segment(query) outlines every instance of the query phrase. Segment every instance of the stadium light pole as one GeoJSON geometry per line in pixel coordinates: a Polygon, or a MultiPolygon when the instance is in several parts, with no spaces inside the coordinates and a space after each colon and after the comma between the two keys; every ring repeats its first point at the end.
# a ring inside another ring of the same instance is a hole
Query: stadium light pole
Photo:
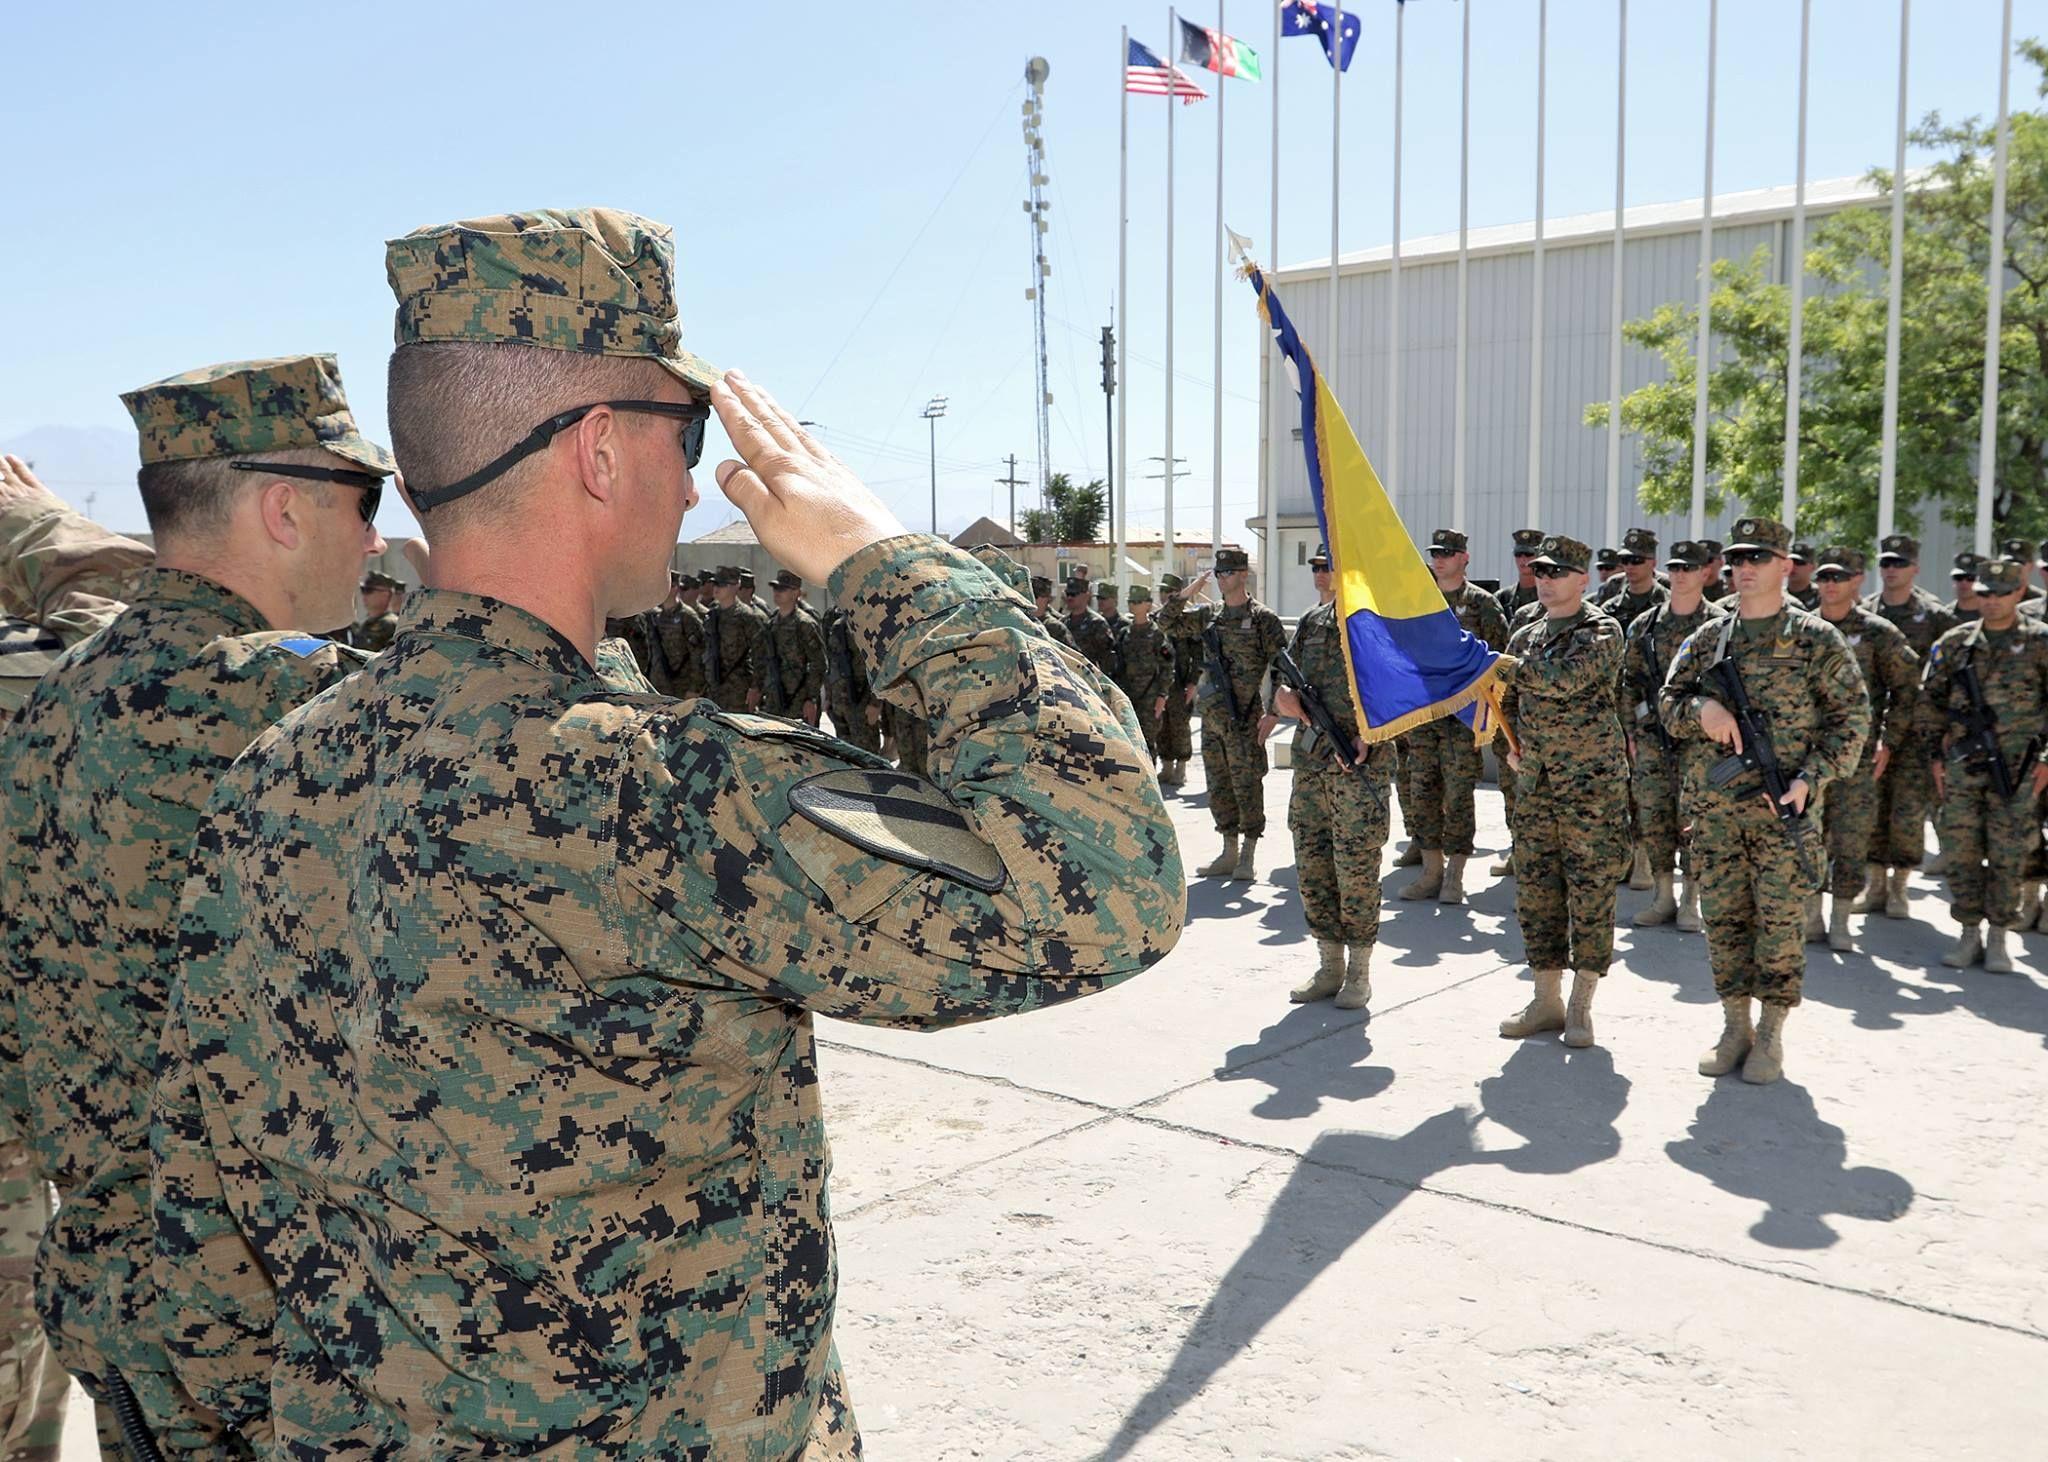
{"type": "Polygon", "coordinates": [[[930,440],[931,484],[931,533],[937,535],[936,453],[935,448],[936,421],[946,415],[948,399],[944,396],[934,396],[928,403],[922,414],[928,423],[930,440]]]}

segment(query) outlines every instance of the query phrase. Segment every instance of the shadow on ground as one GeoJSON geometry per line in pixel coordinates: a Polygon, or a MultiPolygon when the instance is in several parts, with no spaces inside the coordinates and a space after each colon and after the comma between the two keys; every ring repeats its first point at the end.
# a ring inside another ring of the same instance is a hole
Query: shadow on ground
{"type": "Polygon", "coordinates": [[[1326,1000],[1296,1007],[1262,1031],[1255,1042],[1231,1048],[1214,1074],[1219,1081],[1254,1081],[1270,1083],[1273,1090],[1252,1109],[1252,1114],[1264,1119],[1283,1120],[1314,1115],[1325,1101],[1361,1101],[1382,1094],[1395,1079],[1391,1067],[1364,1065],[1373,1049],[1362,1012],[1338,1010],[1326,1000]],[[1277,1059],[1311,1044],[1319,1045],[1315,1060],[1302,1064],[1277,1059]]]}

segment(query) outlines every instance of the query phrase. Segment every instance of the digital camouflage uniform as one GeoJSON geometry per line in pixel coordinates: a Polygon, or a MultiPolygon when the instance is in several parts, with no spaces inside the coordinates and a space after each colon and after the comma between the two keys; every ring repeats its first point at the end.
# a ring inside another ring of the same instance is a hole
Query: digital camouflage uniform
{"type": "MultiPolygon", "coordinates": [[[[1868,862],[1896,869],[1917,868],[1925,853],[1925,826],[1934,806],[1934,792],[1928,761],[1929,749],[1916,734],[1897,750],[1887,775],[1879,781],[1868,862]]],[[[1899,628],[1924,667],[1934,642],[1957,622],[1936,598],[1915,584],[1904,604],[1886,605],[1881,592],[1865,597],[1859,606],[1899,628]]],[[[1881,558],[1895,555],[1917,562],[1919,545],[1909,537],[1894,534],[1881,541],[1881,558]]]]}
{"type": "Polygon", "coordinates": [[[1278,614],[1250,597],[1242,606],[1190,605],[1184,600],[1169,600],[1160,613],[1170,635],[1192,628],[1204,659],[1198,701],[1202,722],[1202,760],[1211,816],[1217,830],[1226,837],[1261,837],[1265,826],[1263,783],[1267,767],[1266,751],[1256,737],[1263,705],[1261,683],[1286,639],[1278,614]],[[1212,636],[1228,674],[1228,686],[1217,673],[1210,643],[1212,636]]]}
{"type": "MultiPolygon", "coordinates": [[[[1806,898],[1819,889],[1820,816],[1833,783],[1856,768],[1871,725],[1869,703],[1853,655],[1835,628],[1787,601],[1775,617],[1741,621],[1733,609],[1689,636],[1674,659],[1659,702],[1666,729],[1682,745],[1683,815],[1689,824],[1715,988],[1721,999],[1756,997],[1769,1005],[1798,1005],[1805,962],[1803,920],[1806,898]],[[1804,822],[1812,872],[1803,871],[1780,817],[1763,799],[1758,775],[1748,772],[1717,788],[1708,784],[1708,772],[1728,753],[1703,736],[1699,707],[1710,694],[1704,676],[1725,652],[1738,668],[1749,702],[1763,718],[1781,767],[1806,777],[1811,793],[1804,822]]],[[[1781,551],[1789,537],[1782,525],[1746,519],[1737,524],[1737,539],[1761,537],[1781,551]]]]}
{"type": "Polygon", "coordinates": [[[706,614],[705,641],[705,694],[723,709],[745,711],[749,692],[757,686],[752,652],[754,639],[766,626],[766,616],[746,600],[739,600],[729,607],[715,604],[706,614]]]}
{"type": "MultiPolygon", "coordinates": [[[[1507,623],[1509,636],[1522,623],[1518,616],[1527,607],[1538,603],[1534,583],[1526,586],[1519,584],[1520,568],[1517,564],[1514,578],[1497,592],[1497,599],[1507,623]]],[[[1504,821],[1511,842],[1515,817],[1515,778],[1506,770],[1507,744],[1504,732],[1495,740],[1494,749],[1499,766],[1499,783],[1502,796],[1504,821]]],[[[1511,537],[1514,553],[1532,557],[1545,536],[1540,529],[1526,528],[1513,531],[1511,537]]],[[[1496,865],[1496,872],[1512,871],[1511,851],[1502,857],[1506,868],[1496,865]]]]}
{"type": "MultiPolygon", "coordinates": [[[[1155,759],[1161,755],[1162,715],[1155,708],[1163,698],[1169,703],[1178,692],[1174,646],[1155,617],[1140,625],[1134,616],[1127,624],[1118,647],[1119,685],[1131,702],[1149,752],[1155,759]]],[[[1130,592],[1132,604],[1150,603],[1150,590],[1136,585],[1130,592]]]]}
{"type": "Polygon", "coordinates": [[[1641,592],[1629,587],[1625,564],[1622,575],[1603,588],[1600,605],[1627,630],[1642,615],[1670,600],[1669,584],[1655,569],[1658,546],[1658,536],[1649,529],[1638,527],[1627,530],[1624,536],[1620,554],[1645,559],[1653,566],[1651,580],[1641,592]]]}
{"type": "Polygon", "coordinates": [[[1980,621],[1953,628],[1941,636],[1929,654],[1917,716],[1918,743],[1939,756],[1961,732],[1951,719],[1970,704],[1958,676],[1965,664],[1974,667],[1985,703],[1996,713],[1999,748],[2018,789],[2010,800],[1999,796],[1988,758],[1945,762],[1946,793],[1937,812],[1953,913],[1966,928],[1984,920],[2000,930],[2018,927],[2021,884],[2026,861],[2040,839],[2039,806],[2031,791],[2031,776],[2048,732],[2048,623],[2022,614],[2011,630],[1988,631],[1980,621]]]}
{"type": "Polygon", "coordinates": [[[826,670],[825,691],[827,709],[838,737],[874,754],[880,749],[880,727],[869,723],[866,710],[875,703],[865,666],[851,639],[849,615],[835,607],[825,613],[823,625],[826,670]]]}
{"type": "Polygon", "coordinates": [[[604,638],[618,641],[627,647],[642,676],[652,685],[655,665],[651,640],[651,630],[647,613],[618,618],[607,618],[604,627],[604,638]]]}
{"type": "Polygon", "coordinates": [[[1857,768],[1829,785],[1824,806],[1825,843],[1829,860],[1828,891],[1838,899],[1854,899],[1865,885],[1867,856],[1876,820],[1880,785],[1902,767],[1903,748],[1914,738],[1915,709],[1919,698],[1921,663],[1902,632],[1886,620],[1852,604],[1842,620],[1827,620],[1842,636],[1856,662],[1870,703],[1870,729],[1857,768]],[[1890,755],[1884,779],[1876,776],[1875,763],[1879,746],[1890,748],[1890,755]]]}
{"type": "MultiPolygon", "coordinates": [[[[1403,820],[1421,848],[1454,856],[1470,856],[1475,843],[1475,789],[1484,772],[1483,755],[1469,727],[1452,715],[1416,727],[1399,738],[1407,781],[1402,790],[1403,820]]],[[[1508,641],[1508,626],[1495,596],[1468,582],[1443,596],[1463,628],[1498,652],[1508,641]]]]}
{"type": "Polygon", "coordinates": [[[819,623],[797,610],[786,614],[775,612],[752,643],[753,675],[761,691],[759,710],[773,715],[810,719],[815,725],[816,709],[822,705],[825,673],[824,640],[819,623]],[[814,707],[810,716],[805,718],[805,705],[814,707]]]}
{"type": "Polygon", "coordinates": [[[1682,841],[1680,746],[1665,733],[1659,707],[1659,695],[1669,668],[1680,646],[1693,632],[1725,611],[1703,599],[1694,613],[1680,617],[1666,602],[1637,619],[1628,633],[1622,685],[1622,721],[1633,737],[1634,755],[1629,776],[1637,837],[1654,875],[1671,872],[1682,841]]]}
{"type": "MultiPolygon", "coordinates": [[[[53,1347],[99,1402],[102,1454],[122,1455],[105,1394],[110,1367],[131,1385],[159,1448],[172,1457],[224,1457],[247,1451],[217,1415],[187,1394],[172,1371],[150,1268],[148,1115],[158,1038],[178,960],[176,925],[189,848],[204,801],[230,762],[274,720],[369,661],[367,654],[293,630],[273,630],[249,602],[199,574],[154,567],[139,574],[128,609],[46,674],[10,734],[12,755],[0,796],[0,952],[16,977],[0,1009],[0,1058],[7,1118],[29,1138],[35,1172],[56,1185],[61,1205],[38,1250],[35,1297],[53,1347]]],[[[356,433],[331,356],[235,363],[187,373],[125,395],[146,465],[319,445],[380,476],[394,470],[388,454],[356,433]]]]}
{"type": "MultiPolygon", "coordinates": [[[[67,649],[110,623],[124,608],[129,576],[147,567],[154,557],[147,546],[111,533],[70,510],[51,494],[23,494],[0,501],[0,792],[11,783],[14,745],[4,731],[42,676],[67,649]]],[[[34,1169],[27,1141],[11,1126],[12,1098],[0,1110],[0,1462],[55,1462],[62,1440],[70,1377],[47,1343],[34,1301],[33,1267],[38,1245],[54,1211],[52,1185],[34,1169]]]]}
{"type": "Polygon", "coordinates": [[[1617,878],[1627,865],[1625,780],[1617,774],[1627,755],[1613,693],[1624,652],[1621,628],[1613,619],[1585,605],[1564,619],[1545,616],[1514,632],[1507,651],[1518,662],[1504,673],[1503,711],[1521,746],[1514,835],[1516,910],[1531,968],[1602,976],[1611,963],[1617,878]]]}
{"type": "MultiPolygon", "coordinates": [[[[1202,655],[1199,635],[1192,631],[1192,626],[1180,620],[1169,621],[1164,617],[1163,613],[1154,617],[1167,635],[1175,656],[1174,685],[1160,729],[1160,756],[1171,761],[1184,762],[1193,756],[1192,720],[1194,709],[1189,700],[1188,691],[1198,686],[1202,671],[1202,655]]],[[[1160,591],[1162,596],[1171,595],[1184,587],[1184,580],[1176,573],[1161,576],[1160,591]]]]}
{"type": "Polygon", "coordinates": [[[679,601],[663,606],[653,613],[649,636],[654,655],[654,672],[650,678],[660,693],[680,698],[689,698],[702,694],[704,686],[704,619],[701,611],[692,605],[679,601]]]}
{"type": "Polygon", "coordinates": [[[344,640],[351,647],[374,653],[387,649],[395,636],[399,620],[398,614],[388,612],[360,622],[353,626],[344,640]]]}
{"type": "Polygon", "coordinates": [[[1113,677],[1115,654],[1115,639],[1106,620],[1085,602],[1078,612],[1070,610],[1064,619],[1070,642],[1085,655],[1103,675],[1113,677]]]}
{"type": "MultiPolygon", "coordinates": [[[[1296,738],[1288,816],[1305,919],[1313,938],[1351,945],[1376,943],[1381,907],[1380,865],[1389,830],[1389,802],[1393,749],[1386,741],[1372,745],[1362,773],[1336,762],[1312,726],[1305,722],[1296,738]]],[[[1318,605],[1303,614],[1292,637],[1291,653],[1346,736],[1345,756],[1356,754],[1348,739],[1357,737],[1356,700],[1342,646],[1335,604],[1318,605]]]]}

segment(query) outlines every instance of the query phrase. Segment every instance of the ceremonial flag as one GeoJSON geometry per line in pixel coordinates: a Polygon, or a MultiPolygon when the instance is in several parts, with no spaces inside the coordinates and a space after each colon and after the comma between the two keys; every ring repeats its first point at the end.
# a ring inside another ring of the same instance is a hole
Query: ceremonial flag
{"type": "Polygon", "coordinates": [[[1258,82],[1262,77],[1257,53],[1240,41],[1217,30],[1198,26],[1183,18],[1179,18],[1182,46],[1180,59],[1196,64],[1224,76],[1235,76],[1258,82]]]}
{"type": "Polygon", "coordinates": [[[1290,36],[1314,36],[1319,39],[1333,66],[1340,70],[1348,70],[1360,34],[1360,22],[1354,6],[1343,6],[1341,54],[1334,50],[1330,32],[1336,6],[1325,0],[1289,0],[1281,9],[1283,35],[1290,36]]]}
{"type": "Polygon", "coordinates": [[[1415,726],[1456,713],[1482,743],[1496,732],[1500,710],[1497,653],[1462,627],[1435,582],[1321,374],[1258,267],[1244,254],[1245,240],[1231,234],[1244,274],[1258,293],[1260,315],[1270,330],[1300,402],[1300,422],[1310,487],[1337,583],[1336,611],[1361,717],[1361,736],[1368,744],[1388,740],[1415,726]]]}
{"type": "Polygon", "coordinates": [[[1131,39],[1128,43],[1125,91],[1148,95],[1179,96],[1185,105],[1206,98],[1207,94],[1195,81],[1177,67],[1171,67],[1137,41],[1131,39]]]}

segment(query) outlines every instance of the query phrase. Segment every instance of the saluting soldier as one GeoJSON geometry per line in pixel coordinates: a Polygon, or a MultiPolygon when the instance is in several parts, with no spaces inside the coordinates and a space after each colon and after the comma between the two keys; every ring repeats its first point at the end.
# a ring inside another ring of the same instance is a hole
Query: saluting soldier
{"type": "Polygon", "coordinates": [[[1162,613],[1170,634],[1193,632],[1204,659],[1198,701],[1202,716],[1202,752],[1211,816],[1224,844],[1217,857],[1198,871],[1202,877],[1256,878],[1256,848],[1265,826],[1263,786],[1268,760],[1258,732],[1264,707],[1262,683],[1286,638],[1279,616],[1250,595],[1248,554],[1242,549],[1220,549],[1214,567],[1168,599],[1162,613]],[[1187,599],[1213,577],[1223,598],[1222,605],[1190,605],[1187,599]]]}
{"type": "Polygon", "coordinates": [[[351,647],[375,653],[387,649],[395,637],[399,621],[395,601],[404,589],[404,581],[380,570],[372,570],[364,575],[358,589],[364,613],[344,638],[351,647]]]}
{"type": "Polygon", "coordinates": [[[1595,1041],[1591,1011],[1599,981],[1611,964],[1617,879],[1627,864],[1625,781],[1616,775],[1627,754],[1614,694],[1624,652],[1620,623],[1583,603],[1592,551],[1578,540],[1550,534],[1532,561],[1544,617],[1510,637],[1502,708],[1521,749],[1508,762],[1517,779],[1516,906],[1534,982],[1534,997],[1519,1014],[1501,1022],[1500,1035],[1511,1040],[1561,1029],[1564,1044],[1585,1048],[1595,1041]],[[1563,970],[1575,971],[1568,1009],[1562,996],[1563,970]]]}
{"type": "Polygon", "coordinates": [[[2027,860],[2040,841],[2040,797],[2048,782],[2048,623],[2018,613],[2023,571],[2016,561],[2000,559],[1982,564],[1976,584],[1982,618],[1946,631],[1929,651],[1918,712],[1919,743],[1928,748],[1953,916],[1960,927],[1958,942],[1942,959],[1950,968],[1966,968],[1980,960],[1988,971],[2013,971],[2007,932],[2020,926],[2021,883],[2027,860]],[[1979,749],[1962,752],[1976,701],[1969,693],[1972,680],[1991,720],[1979,749]],[[1998,786],[2000,760],[2012,785],[2009,794],[1998,786]],[[1988,916],[1989,934],[1979,931],[1988,916]]]}
{"type": "MultiPolygon", "coordinates": [[[[1912,870],[1921,865],[1925,851],[1925,827],[1934,805],[1935,792],[1928,761],[1929,752],[1916,735],[1898,750],[1889,775],[1880,779],[1869,863],[1886,868],[1884,889],[1869,887],[1858,903],[1859,912],[1881,907],[1887,918],[1908,918],[1908,883],[1912,870]]],[[[1878,565],[1882,588],[1862,601],[1861,607],[1888,621],[1902,631],[1915,653],[1925,665],[1935,640],[1957,623],[1939,601],[1915,583],[1920,550],[1916,538],[1896,532],[1881,539],[1878,565]]]]}
{"type": "Polygon", "coordinates": [[[7,1120],[30,1140],[35,1172],[56,1186],[61,1203],[37,1253],[37,1302],[52,1346],[97,1402],[102,1455],[128,1456],[110,1407],[125,1382],[161,1452],[176,1456],[250,1456],[236,1420],[173,1373],[181,1347],[208,1342],[159,1318],[149,1211],[149,1105],[156,1049],[179,960],[179,905],[190,847],[205,800],[230,763],[279,718],[370,661],[368,655],[293,627],[347,623],[365,559],[385,549],[372,521],[393,459],[356,430],[333,355],[307,355],[206,366],[124,394],[139,436],[138,488],[156,545],[157,565],[138,574],[127,609],[43,676],[11,731],[0,818],[0,959],[14,976],[0,1002],[0,1056],[13,1078],[4,1089],[7,1120]]]}
{"type": "Polygon", "coordinates": [[[170,1330],[205,1343],[192,1373],[261,1409],[278,1456],[854,1457],[861,1447],[833,1341],[836,1284],[813,1015],[925,1029],[1034,1008],[1108,988],[1158,960],[1176,940],[1185,901],[1174,837],[1131,724],[1040,634],[991,572],[937,538],[911,533],[764,392],[678,352],[668,230],[610,210],[533,211],[423,231],[390,245],[389,272],[401,300],[390,400],[411,482],[474,486],[422,513],[437,570],[399,648],[236,766],[202,835],[190,895],[184,1000],[164,1056],[160,1286],[170,1330]],[[589,662],[600,619],[660,595],[665,550],[690,503],[708,395],[741,456],[718,474],[776,559],[831,590],[885,693],[929,707],[953,755],[936,790],[801,724],[612,691],[589,662]],[[567,409],[582,413],[522,461],[475,467],[444,443],[513,443],[567,409]]]}
{"type": "Polygon", "coordinates": [[[1274,689],[1274,711],[1298,721],[1288,817],[1304,914],[1319,951],[1317,973],[1290,993],[1291,1001],[1305,1003],[1333,997],[1339,1009],[1366,1008],[1371,997],[1370,963],[1379,927],[1381,901],[1380,864],[1388,832],[1393,753],[1390,742],[1367,745],[1359,738],[1356,697],[1343,647],[1327,550],[1321,547],[1310,562],[1319,602],[1299,620],[1290,647],[1294,658],[1338,728],[1342,743],[1332,743],[1309,719],[1298,692],[1282,684],[1274,689]]]}
{"type": "Polygon", "coordinates": [[[1883,886],[1884,869],[1864,865],[1876,817],[1879,784],[1898,766],[1899,750],[1912,737],[1922,664],[1901,631],[1889,621],[1865,609],[1857,602],[1867,566],[1862,551],[1832,544],[1816,554],[1814,579],[1821,618],[1841,634],[1855,659],[1870,702],[1871,727],[1859,765],[1827,788],[1824,822],[1832,903],[1823,929],[1818,892],[1808,902],[1806,935],[1809,942],[1822,937],[1837,951],[1850,952],[1856,948],[1849,923],[1853,903],[1874,884],[1883,886]]]}
{"type": "MultiPolygon", "coordinates": [[[[1179,787],[1185,784],[1187,763],[1193,754],[1191,722],[1201,671],[1200,638],[1191,625],[1179,620],[1169,624],[1163,616],[1157,619],[1173,650],[1175,663],[1174,682],[1162,720],[1160,750],[1164,763],[1158,779],[1163,787],[1179,787]]],[[[1184,576],[1164,572],[1158,581],[1161,598],[1169,598],[1185,587],[1184,576]]]]}
{"type": "Polygon", "coordinates": [[[1076,573],[1065,584],[1066,626],[1071,642],[1107,677],[1114,669],[1115,645],[1113,633],[1099,612],[1089,606],[1090,588],[1087,578],[1076,573]]]}
{"type": "MultiPolygon", "coordinates": [[[[1432,898],[1451,905],[1464,902],[1464,867],[1474,848],[1475,824],[1474,793],[1484,769],[1482,755],[1468,727],[1452,715],[1415,727],[1399,739],[1406,781],[1402,788],[1402,811],[1415,844],[1421,848],[1422,873],[1398,894],[1404,900],[1432,898]]],[[[1435,584],[1462,627],[1497,652],[1507,644],[1508,628],[1496,597],[1467,581],[1468,539],[1461,530],[1435,529],[1427,552],[1435,584]]]]}
{"type": "Polygon", "coordinates": [[[1818,798],[1857,766],[1870,724],[1869,702],[1850,650],[1836,629],[1790,602],[1784,594],[1791,530],[1771,519],[1743,518],[1725,557],[1733,570],[1738,601],[1732,613],[1712,620],[1684,641],[1670,669],[1659,702],[1666,730],[1683,745],[1683,813],[1692,826],[1691,850],[1700,872],[1710,964],[1724,1013],[1723,1035],[1698,1065],[1702,1074],[1716,1077],[1741,1067],[1743,1081],[1759,1084],[1778,1080],[1783,1068],[1783,1027],[1790,1009],[1799,1004],[1805,964],[1802,918],[1806,900],[1819,886],[1818,798]],[[1800,817],[1798,847],[1755,771],[1745,771],[1715,786],[1708,773],[1728,754],[1744,750],[1731,694],[1710,672],[1725,661],[1739,676],[1747,701],[1759,715],[1789,786],[1781,801],[1800,817]],[[1751,1001],[1761,1001],[1761,1018],[1752,1023],[1751,1001]]]}
{"type": "Polygon", "coordinates": [[[1149,586],[1133,584],[1127,595],[1131,616],[1119,644],[1120,675],[1117,682],[1133,704],[1149,753],[1156,759],[1160,753],[1162,723],[1168,703],[1175,695],[1175,654],[1172,643],[1152,615],[1153,597],[1149,586]]]}

